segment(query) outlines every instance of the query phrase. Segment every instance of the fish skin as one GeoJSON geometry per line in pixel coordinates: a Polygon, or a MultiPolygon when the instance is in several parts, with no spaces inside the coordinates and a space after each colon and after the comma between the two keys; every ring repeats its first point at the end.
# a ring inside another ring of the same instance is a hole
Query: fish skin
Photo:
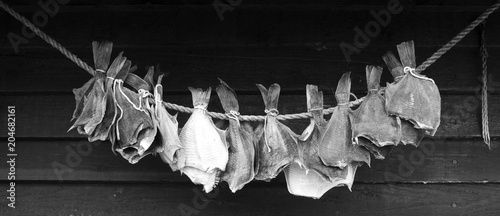
{"type": "Polygon", "coordinates": [[[351,122],[349,117],[351,110],[348,105],[350,93],[350,72],[344,73],[338,84],[335,94],[338,104],[334,110],[329,121],[328,120],[327,128],[323,136],[319,145],[319,155],[323,163],[328,166],[338,167],[342,169],[350,164],[357,162],[363,162],[370,165],[370,156],[369,152],[360,146],[353,145],[352,138],[351,122]]]}
{"type": "Polygon", "coordinates": [[[310,197],[308,198],[318,199],[322,197],[326,192],[335,187],[346,186],[351,190],[357,166],[358,165],[349,165],[343,169],[335,168],[337,178],[330,181],[326,180],[316,172],[307,172],[305,168],[300,166],[296,163],[291,163],[285,170],[285,176],[287,183],[287,188],[290,193],[297,196],[310,197]]]}
{"type": "Polygon", "coordinates": [[[418,147],[422,140],[425,135],[425,130],[421,129],[414,128],[413,124],[407,120],[401,119],[402,134],[401,141],[402,144],[405,145],[409,144],[418,147]]]}
{"type": "MultiPolygon", "coordinates": [[[[75,94],[76,107],[73,114],[73,119],[77,119],[75,122],[68,131],[77,128],[78,133],[91,136],[97,126],[103,120],[107,99],[106,101],[105,82],[106,73],[95,72],[93,78],[78,89],[73,89],[73,93],[75,94]]],[[[109,64],[113,44],[110,42],[105,42],[99,43],[95,41],[92,44],[94,61],[96,70],[106,71],[109,64]]]]}
{"type": "MultiPolygon", "coordinates": [[[[415,128],[425,130],[425,134],[432,136],[435,134],[440,123],[441,101],[439,90],[437,86],[432,79],[429,78],[410,70],[401,78],[397,78],[397,82],[387,85],[385,93],[386,101],[386,110],[390,115],[394,115],[411,122],[415,128]]],[[[397,46],[403,68],[408,67],[415,69],[416,63],[414,45],[413,41],[409,41],[401,43],[397,46]]]]}
{"type": "Polygon", "coordinates": [[[277,120],[275,114],[270,110],[275,110],[277,109],[280,87],[277,83],[270,86],[269,91],[263,86],[257,83],[257,86],[261,93],[265,104],[266,110],[271,111],[267,113],[265,121],[262,130],[262,135],[259,140],[257,153],[258,159],[258,171],[255,177],[256,180],[260,180],[269,181],[274,178],[289,164],[298,156],[297,147],[297,135],[286,126],[277,120]]]}
{"type": "MultiPolygon", "coordinates": [[[[226,135],[226,141],[229,147],[228,151],[229,157],[225,170],[222,175],[221,180],[227,182],[231,191],[234,193],[238,190],[242,189],[244,185],[252,181],[255,175],[255,149],[253,141],[252,132],[249,128],[241,125],[238,119],[229,118],[229,126],[226,135]]],[[[216,90],[222,105],[226,113],[235,112],[240,111],[235,92],[224,82],[220,79],[221,83],[216,90]]]]}
{"type": "Polygon", "coordinates": [[[318,91],[317,86],[311,85],[306,85],[306,93],[308,109],[312,116],[310,119],[310,123],[298,139],[298,153],[299,157],[294,161],[305,169],[306,175],[311,169],[325,181],[334,182],[340,178],[341,170],[337,168],[324,165],[319,156],[319,143],[326,130],[327,123],[323,117],[323,93],[318,91]]]}
{"type": "Polygon", "coordinates": [[[105,113],[101,122],[96,128],[92,134],[92,135],[88,137],[90,143],[99,140],[103,141],[109,138],[111,129],[116,120],[117,116],[117,108],[113,97],[114,91],[114,79],[119,70],[130,70],[130,61],[126,61],[126,57],[122,57],[123,51],[115,59],[111,65],[106,73],[107,79],[105,79],[106,103],[105,113]]]}
{"type": "Polygon", "coordinates": [[[115,150],[122,155],[123,158],[134,164],[152,151],[146,152],[154,140],[157,131],[152,120],[145,104],[147,101],[143,100],[144,104],[139,102],[139,94],[127,88],[123,87],[123,82],[119,82],[115,87],[115,93],[116,103],[119,108],[121,114],[116,121],[116,133],[118,145],[115,146],[115,150]],[[141,110],[137,110],[134,106],[141,107],[141,110]],[[129,102],[126,98],[127,98],[131,101],[129,102]]]}
{"type": "Polygon", "coordinates": [[[364,100],[357,109],[351,112],[350,119],[352,124],[353,140],[357,145],[361,143],[357,140],[361,137],[366,138],[376,146],[370,146],[368,142],[363,142],[363,145],[371,152],[376,154],[376,158],[381,158],[384,153],[377,153],[377,147],[392,146],[398,145],[401,140],[401,125],[397,118],[389,115],[385,109],[385,98],[381,95],[379,82],[382,72],[382,68],[369,65],[366,67],[367,83],[369,92],[364,100]]]}
{"type": "Polygon", "coordinates": [[[193,112],[181,131],[179,137],[182,147],[178,152],[178,159],[177,166],[181,173],[186,173],[195,184],[203,184],[206,192],[209,192],[218,182],[218,176],[213,174],[225,170],[228,160],[228,149],[225,140],[226,132],[217,128],[210,117],[205,112],[210,97],[211,87],[204,91],[201,89],[189,88],[192,94],[193,104],[195,108],[193,112]]]}
{"type": "MultiPolygon", "coordinates": [[[[425,129],[420,129],[414,128],[412,122],[396,117],[400,119],[401,125],[401,133],[402,131],[401,139],[401,143],[404,145],[410,144],[418,147],[418,146],[425,135],[425,129]]],[[[392,52],[388,52],[382,56],[391,73],[394,79],[393,84],[398,83],[404,77],[405,73],[404,73],[402,64],[397,59],[392,52]]],[[[392,85],[388,83],[387,86],[392,85]]]]}
{"type": "Polygon", "coordinates": [[[394,146],[386,146],[380,147],[376,145],[369,140],[363,137],[359,137],[356,144],[354,145],[358,145],[363,147],[371,153],[375,159],[384,160],[388,154],[392,151],[393,147],[394,146]]]}
{"type": "MultiPolygon", "coordinates": [[[[165,163],[169,164],[169,165],[173,172],[178,170],[177,164],[178,158],[177,152],[182,148],[182,145],[179,136],[179,131],[178,127],[177,114],[173,116],[169,114],[161,102],[163,97],[163,87],[161,83],[163,75],[159,75],[158,82],[154,89],[154,94],[156,102],[155,107],[151,111],[154,115],[153,121],[157,128],[160,133],[162,141],[162,147],[158,151],[161,158],[165,163]]],[[[147,82],[152,82],[152,78],[146,80],[150,80],[147,82]]],[[[150,68],[150,72],[154,70],[153,68],[150,68]]]]}
{"type": "Polygon", "coordinates": [[[356,170],[361,163],[356,162],[349,164],[342,169],[335,167],[325,166],[322,162],[318,152],[321,139],[327,128],[327,123],[323,117],[323,93],[318,91],[317,86],[307,84],[306,88],[307,106],[308,110],[312,115],[309,126],[303,132],[299,138],[299,156],[295,163],[291,163],[285,170],[285,176],[287,183],[287,187],[289,192],[294,195],[307,197],[315,199],[319,199],[328,191],[333,187],[346,186],[351,189],[353,183],[356,170]]]}

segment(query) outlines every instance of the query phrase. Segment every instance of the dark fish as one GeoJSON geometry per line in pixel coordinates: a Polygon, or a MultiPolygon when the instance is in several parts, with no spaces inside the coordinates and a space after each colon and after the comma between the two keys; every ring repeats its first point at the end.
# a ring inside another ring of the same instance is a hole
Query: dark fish
{"type": "Polygon", "coordinates": [[[224,82],[220,79],[221,83],[216,90],[220,99],[224,110],[229,117],[229,126],[226,133],[226,141],[229,147],[229,159],[225,171],[222,175],[221,180],[227,182],[230,188],[233,193],[242,188],[246,184],[253,180],[255,173],[255,166],[254,162],[255,158],[255,149],[253,141],[252,132],[247,129],[248,127],[241,126],[239,119],[237,118],[239,109],[236,95],[233,89],[232,89],[224,82]]]}
{"type": "Polygon", "coordinates": [[[272,84],[268,91],[264,86],[257,84],[263,98],[265,105],[265,110],[267,114],[265,120],[263,127],[260,127],[261,131],[257,130],[257,134],[261,134],[261,135],[257,152],[258,158],[258,172],[254,179],[268,181],[274,178],[297,157],[297,135],[290,129],[275,118],[278,114],[277,108],[280,90],[280,86],[277,84],[272,84]]]}
{"type": "Polygon", "coordinates": [[[348,105],[350,94],[351,82],[350,77],[350,72],[343,74],[342,78],[339,80],[335,94],[337,101],[337,107],[334,109],[330,119],[326,127],[326,130],[320,142],[319,149],[319,155],[323,163],[328,166],[338,167],[342,169],[348,165],[357,162],[364,162],[370,164],[370,153],[362,147],[357,145],[354,145],[352,141],[352,136],[351,123],[349,117],[351,110],[348,105]]]}

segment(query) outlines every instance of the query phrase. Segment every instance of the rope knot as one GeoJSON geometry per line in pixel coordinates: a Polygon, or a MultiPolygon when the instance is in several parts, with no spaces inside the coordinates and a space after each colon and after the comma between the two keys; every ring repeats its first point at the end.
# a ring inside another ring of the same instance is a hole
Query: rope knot
{"type": "Polygon", "coordinates": [[[413,73],[415,73],[415,68],[412,68],[408,66],[405,66],[403,70],[406,75],[408,72],[413,73]]]}
{"type": "Polygon", "coordinates": [[[275,117],[279,115],[279,111],[277,109],[273,108],[274,109],[266,109],[263,111],[267,114],[275,117]]]}
{"type": "Polygon", "coordinates": [[[237,121],[239,121],[238,117],[240,114],[240,113],[234,110],[230,110],[227,114],[226,112],[225,114],[228,118],[233,119],[237,121]]]}
{"type": "Polygon", "coordinates": [[[205,115],[207,111],[206,106],[205,104],[198,104],[194,106],[194,109],[198,109],[203,111],[203,112],[205,115]]]}

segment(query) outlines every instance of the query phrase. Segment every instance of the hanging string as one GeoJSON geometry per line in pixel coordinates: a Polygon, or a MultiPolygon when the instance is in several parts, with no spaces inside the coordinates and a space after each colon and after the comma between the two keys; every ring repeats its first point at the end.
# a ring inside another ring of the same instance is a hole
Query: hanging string
{"type": "Polygon", "coordinates": [[[490,142],[490,138],[488,120],[488,90],[487,81],[488,77],[487,68],[487,63],[488,55],[486,43],[486,34],[485,30],[486,20],[481,24],[481,47],[480,47],[482,58],[482,136],[484,141],[488,146],[491,150],[490,142]]]}
{"type": "Polygon", "coordinates": [[[416,69],[417,73],[421,73],[423,71],[432,64],[444,54],[448,51],[460,41],[467,35],[477,26],[481,23],[492,13],[500,7],[500,0],[498,0],[496,3],[491,6],[485,11],[477,18],[453,38],[446,44],[437,51],[430,57],[419,66],[416,69]]]}
{"type": "MultiPolygon", "coordinates": [[[[29,28],[40,37],[80,67],[88,72],[94,76],[95,70],[69,51],[56,41],[47,35],[29,21],[0,0],[0,7],[16,19],[29,28]]],[[[499,0],[490,7],[451,40],[437,51],[422,64],[416,68],[417,73],[421,72],[431,65],[445,53],[453,47],[473,29],[483,21],[500,6],[500,0],[499,0]]],[[[276,118],[280,120],[307,119],[313,116],[307,112],[305,113],[278,115],[276,118]]],[[[163,101],[163,105],[168,109],[186,113],[192,113],[194,109],[163,101]]],[[[264,121],[265,116],[247,115],[239,115],[237,119],[244,121],[264,121]]],[[[224,119],[229,119],[226,115],[222,113],[207,112],[207,115],[213,118],[224,119]]],[[[348,103],[350,107],[358,105],[363,101],[364,97],[348,103]]],[[[323,110],[324,115],[332,113],[335,107],[323,110]]],[[[154,101],[154,99],[150,98],[149,99],[154,101]]]]}

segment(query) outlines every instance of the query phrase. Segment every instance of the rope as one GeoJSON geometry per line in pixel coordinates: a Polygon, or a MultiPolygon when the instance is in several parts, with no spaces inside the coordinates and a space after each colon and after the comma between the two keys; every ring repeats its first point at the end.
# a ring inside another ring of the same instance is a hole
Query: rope
{"type": "Polygon", "coordinates": [[[80,67],[88,72],[93,76],[95,72],[94,69],[84,62],[79,58],[64,47],[59,43],[49,36],[47,35],[38,28],[24,17],[15,11],[7,5],[2,1],[0,0],[0,7],[2,8],[8,13],[12,16],[30,29],[40,37],[55,48],[68,58],[75,63],[80,67]]]}
{"type": "Polygon", "coordinates": [[[472,30],[478,25],[484,21],[489,15],[499,8],[500,4],[500,0],[498,0],[496,3],[491,6],[485,11],[477,18],[453,38],[446,44],[437,51],[430,57],[419,66],[416,68],[417,73],[421,73],[423,71],[432,64],[444,54],[448,51],[466,36],[472,30]]]}
{"type": "Polygon", "coordinates": [[[484,142],[491,148],[490,143],[490,138],[488,122],[488,95],[487,90],[488,92],[487,81],[488,77],[487,70],[487,61],[488,55],[486,43],[486,35],[485,31],[486,19],[481,25],[481,47],[480,47],[482,58],[482,83],[483,81],[482,90],[482,134],[484,142]]]}
{"type": "MultiPolygon", "coordinates": [[[[25,18],[16,12],[0,0],[0,7],[26,26],[64,55],[75,63],[80,67],[88,72],[94,76],[95,70],[69,51],[56,41],[47,35],[25,18]]],[[[445,45],[437,51],[415,70],[419,73],[428,67],[454,46],[473,29],[483,21],[500,6],[500,0],[496,1],[498,2],[488,8],[488,9],[445,45]]],[[[279,115],[275,118],[279,120],[286,120],[303,119],[312,118],[311,114],[306,112],[306,113],[279,115]]],[[[166,108],[186,113],[192,113],[194,109],[163,101],[163,104],[166,108]]],[[[264,121],[266,116],[249,115],[241,115],[236,117],[242,121],[264,121]]],[[[220,119],[229,119],[226,115],[222,113],[206,112],[210,117],[220,119]]],[[[347,103],[349,107],[358,105],[363,101],[364,97],[351,102],[347,103]]],[[[484,98],[484,86],[483,87],[483,136],[485,135],[484,128],[484,102],[486,101],[484,98]]],[[[323,114],[328,114],[332,113],[335,107],[323,110],[323,114]]],[[[485,59],[483,55],[483,74],[486,73],[485,59]]],[[[487,115],[486,117],[486,129],[487,127],[487,115]]],[[[483,75],[483,80],[486,78],[483,75]]],[[[483,81],[484,85],[487,83],[483,81]]],[[[149,99],[153,100],[155,99],[149,98],[149,99]]],[[[488,139],[488,145],[489,143],[489,137],[488,139]]]]}

